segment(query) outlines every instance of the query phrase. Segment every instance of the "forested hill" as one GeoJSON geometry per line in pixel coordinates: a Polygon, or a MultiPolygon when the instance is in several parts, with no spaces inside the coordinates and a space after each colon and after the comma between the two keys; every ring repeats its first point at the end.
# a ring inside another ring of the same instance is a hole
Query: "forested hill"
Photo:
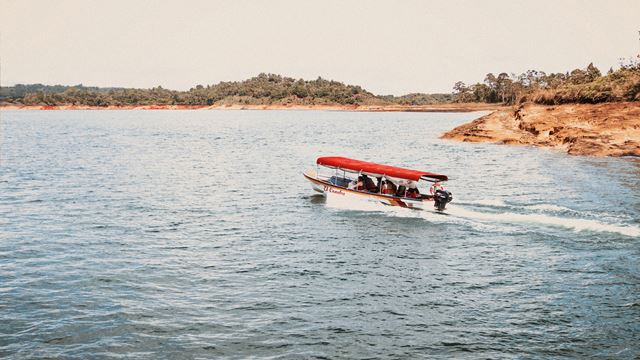
{"type": "Polygon", "coordinates": [[[461,102],[480,102],[513,104],[529,102],[547,105],[554,105],[572,103],[598,103],[632,101],[640,101],[640,56],[636,59],[630,59],[627,63],[622,63],[618,69],[610,69],[604,76],[600,70],[591,63],[587,67],[582,69],[578,68],[566,73],[546,73],[542,71],[530,70],[519,75],[503,73],[496,75],[490,73],[486,75],[483,82],[469,85],[459,81],[454,86],[456,101],[461,102]]]}
{"type": "Polygon", "coordinates": [[[375,95],[359,86],[321,78],[314,80],[295,79],[274,74],[262,74],[244,81],[224,82],[205,86],[199,85],[187,91],[168,90],[159,86],[151,89],[111,88],[88,87],[81,85],[72,86],[32,84],[0,88],[0,104],[11,105],[74,105],[104,107],[111,106],[166,105],[208,106],[213,105],[426,105],[456,102],[461,103],[475,102],[480,103],[515,104],[530,102],[548,105],[571,103],[596,103],[630,101],[640,101],[640,57],[604,74],[592,64],[582,69],[577,69],[564,73],[546,73],[542,71],[530,70],[519,75],[503,73],[486,75],[484,81],[469,85],[459,82],[454,84],[452,94],[429,94],[417,93],[400,96],[384,95],[375,95]]]}
{"type": "Polygon", "coordinates": [[[337,104],[343,105],[356,104],[368,105],[385,104],[419,105],[453,102],[453,94],[411,94],[403,96],[377,96],[357,85],[349,85],[336,81],[319,78],[311,81],[264,73],[250,79],[237,82],[221,82],[217,84],[204,86],[199,85],[187,91],[178,91],[165,89],[159,86],[151,89],[105,88],[78,86],[19,85],[0,88],[0,103],[24,105],[74,105],[97,106],[156,105],[198,105],[202,106],[231,104],[254,105],[290,104],[301,105],[314,105],[337,104]]]}

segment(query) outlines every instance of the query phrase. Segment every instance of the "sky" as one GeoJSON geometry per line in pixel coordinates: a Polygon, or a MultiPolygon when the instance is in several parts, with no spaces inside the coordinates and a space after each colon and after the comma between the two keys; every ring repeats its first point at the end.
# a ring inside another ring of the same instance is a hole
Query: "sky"
{"type": "Polygon", "coordinates": [[[392,94],[450,92],[456,80],[471,83],[482,81],[487,73],[520,73],[530,69],[559,72],[586,67],[591,61],[604,72],[618,64],[621,57],[628,58],[640,53],[640,0],[540,0],[430,1],[272,0],[268,1],[142,0],[0,0],[0,84],[33,83],[147,88],[157,86],[184,91],[194,86],[247,79],[262,72],[307,79],[321,77],[361,86],[376,94],[392,94]]]}

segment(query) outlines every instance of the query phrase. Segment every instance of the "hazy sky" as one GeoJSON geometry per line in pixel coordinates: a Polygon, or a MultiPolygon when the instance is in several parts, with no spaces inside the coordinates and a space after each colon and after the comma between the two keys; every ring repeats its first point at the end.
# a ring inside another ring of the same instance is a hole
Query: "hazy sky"
{"type": "Polygon", "coordinates": [[[41,0],[0,0],[0,47],[1,83],[8,86],[16,83],[79,84],[102,86],[148,87],[160,85],[172,89],[187,89],[198,84],[212,84],[220,81],[242,80],[262,72],[276,73],[297,78],[314,79],[319,76],[361,86],[377,94],[402,94],[412,92],[450,92],[455,81],[480,82],[488,72],[522,72],[532,68],[553,72],[570,70],[593,62],[604,71],[617,64],[619,57],[630,57],[639,52],[640,0],[582,1],[516,1],[407,1],[304,1],[300,0],[244,1],[41,0]]]}

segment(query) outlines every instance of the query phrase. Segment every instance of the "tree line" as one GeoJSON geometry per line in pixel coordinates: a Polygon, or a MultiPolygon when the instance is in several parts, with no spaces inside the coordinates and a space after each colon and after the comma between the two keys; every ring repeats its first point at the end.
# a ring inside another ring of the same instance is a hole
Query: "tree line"
{"type": "Polygon", "coordinates": [[[233,104],[260,105],[281,104],[315,105],[332,104],[350,105],[361,104],[396,104],[419,105],[453,101],[453,94],[412,94],[401,96],[377,96],[356,85],[346,85],[338,81],[328,80],[319,77],[315,80],[296,79],[279,75],[263,73],[244,81],[223,82],[213,85],[198,85],[186,91],[169,90],[160,86],[149,89],[109,88],[86,87],[81,85],[73,86],[64,86],[60,85],[50,86],[40,84],[12,86],[0,89],[0,102],[27,105],[74,105],[97,106],[153,105],[188,105],[203,106],[233,104]]]}
{"type": "Polygon", "coordinates": [[[453,93],[435,94],[414,93],[401,96],[385,95],[375,95],[359,86],[321,78],[314,80],[305,80],[264,73],[244,81],[223,82],[213,85],[198,85],[186,91],[169,90],[160,86],[149,89],[88,87],[81,85],[74,86],[31,84],[0,88],[0,103],[24,105],[77,105],[103,107],[112,106],[165,105],[183,105],[204,106],[233,104],[248,105],[334,105],[424,105],[457,102],[461,103],[474,102],[512,104],[530,102],[548,105],[570,103],[596,103],[618,101],[640,101],[640,58],[621,64],[618,70],[610,69],[604,76],[592,63],[583,69],[578,69],[564,73],[547,73],[536,70],[530,70],[519,75],[503,73],[486,75],[484,81],[469,85],[459,81],[454,84],[453,93]]]}
{"type": "Polygon", "coordinates": [[[467,85],[460,81],[455,83],[453,89],[456,102],[475,102],[511,104],[529,102],[548,105],[553,105],[569,103],[595,103],[625,101],[640,101],[640,58],[622,64],[618,70],[611,69],[604,75],[591,62],[585,69],[575,69],[570,72],[562,73],[547,73],[536,70],[530,70],[519,75],[503,73],[496,75],[490,73],[486,75],[483,82],[467,85]]]}

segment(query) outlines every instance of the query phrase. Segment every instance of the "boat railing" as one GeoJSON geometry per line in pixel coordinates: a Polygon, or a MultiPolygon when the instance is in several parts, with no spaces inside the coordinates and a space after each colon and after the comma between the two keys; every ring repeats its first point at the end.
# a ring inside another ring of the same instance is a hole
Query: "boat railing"
{"type": "MultiPolygon", "coordinates": [[[[347,189],[349,184],[353,179],[348,178],[334,175],[317,174],[317,178],[330,184],[339,187],[347,189]]],[[[373,192],[366,190],[360,190],[350,189],[350,190],[363,193],[370,194],[375,194],[381,196],[406,200],[414,200],[431,199],[433,196],[426,194],[420,194],[418,198],[414,198],[402,196],[398,196],[394,194],[385,194],[378,192],[373,192]]]]}

